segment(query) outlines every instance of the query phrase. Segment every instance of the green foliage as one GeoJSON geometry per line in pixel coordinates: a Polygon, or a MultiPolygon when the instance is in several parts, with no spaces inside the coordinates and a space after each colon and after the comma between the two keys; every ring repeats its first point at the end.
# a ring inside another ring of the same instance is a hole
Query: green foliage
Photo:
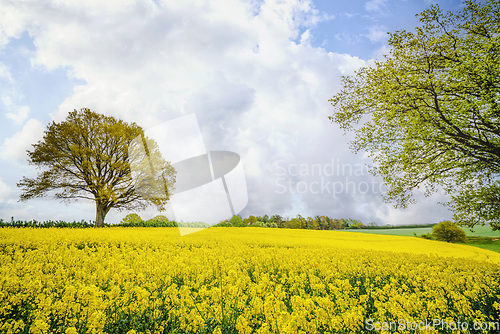
{"type": "Polygon", "coordinates": [[[352,229],[360,229],[365,227],[365,226],[361,221],[353,219],[344,219],[344,221],[345,221],[349,224],[347,228],[352,229]]]}
{"type": "Polygon", "coordinates": [[[164,216],[158,216],[145,221],[138,221],[130,222],[126,223],[122,221],[122,223],[118,225],[114,225],[112,226],[135,227],[180,227],[203,228],[207,228],[211,226],[207,223],[199,222],[180,222],[170,221],[164,216]]]}
{"type": "Polygon", "coordinates": [[[154,220],[162,222],[168,222],[169,220],[166,216],[162,215],[158,215],[152,218],[152,220],[154,220]]]}
{"type": "Polygon", "coordinates": [[[443,221],[433,227],[432,235],[436,240],[457,243],[467,243],[467,238],[465,232],[452,221],[443,221]]]}
{"type": "Polygon", "coordinates": [[[389,224],[381,226],[376,226],[369,225],[360,227],[361,229],[374,230],[395,229],[403,229],[420,228],[433,227],[437,224],[433,223],[431,224],[417,224],[401,225],[397,225],[393,226],[389,224]]]}
{"type": "Polygon", "coordinates": [[[425,234],[421,234],[420,237],[425,239],[432,240],[434,239],[433,235],[431,233],[427,233],[425,234]]]}
{"type": "Polygon", "coordinates": [[[301,224],[300,220],[296,218],[292,218],[289,222],[289,228],[294,229],[299,229],[301,228],[301,224]]]}
{"type": "Polygon", "coordinates": [[[469,235],[468,240],[468,245],[477,247],[493,251],[498,252],[500,253],[500,242],[499,238],[484,237],[480,236],[470,237],[469,235]]]}
{"type": "Polygon", "coordinates": [[[335,228],[335,229],[339,229],[346,228],[349,226],[349,219],[339,219],[341,220],[337,220],[331,221],[331,226],[335,228]]]}
{"type": "Polygon", "coordinates": [[[177,223],[174,221],[162,220],[158,220],[154,218],[153,218],[143,222],[143,226],[146,227],[178,227],[177,223]]]}
{"type": "Polygon", "coordinates": [[[169,198],[169,191],[175,181],[175,172],[172,166],[162,158],[156,143],[144,135],[142,128],[134,123],[128,124],[113,117],[108,117],[85,109],[71,111],[65,121],[59,123],[53,122],[47,127],[43,139],[33,146],[33,151],[28,151],[30,164],[44,170],[34,179],[24,177],[18,184],[24,191],[20,197],[21,202],[34,198],[43,197],[53,190],[61,190],[52,197],[68,202],[72,200],[85,199],[94,201],[96,205],[96,226],[103,226],[105,218],[110,209],[115,208],[119,210],[144,209],[147,205],[154,204],[161,211],[169,198]]]}
{"type": "Polygon", "coordinates": [[[316,218],[312,220],[312,229],[317,230],[321,229],[320,228],[319,220],[320,219],[316,218]]]}
{"type": "Polygon", "coordinates": [[[354,219],[348,218],[344,218],[346,219],[342,219],[344,223],[345,223],[347,227],[357,224],[358,226],[360,225],[364,226],[361,221],[354,219]]]}
{"type": "Polygon", "coordinates": [[[169,221],[167,217],[163,215],[158,215],[146,221],[142,220],[142,218],[137,214],[133,213],[127,215],[120,223],[119,225],[125,227],[177,227],[183,223],[178,223],[174,221],[169,221]]]}
{"type": "Polygon", "coordinates": [[[271,215],[270,221],[277,224],[278,227],[280,228],[284,227],[284,219],[280,215],[276,214],[272,216],[271,215]]]}
{"type": "MultiPolygon", "coordinates": [[[[326,230],[331,229],[340,229],[342,220],[333,219],[323,216],[310,217],[304,218],[299,215],[295,218],[291,219],[282,217],[278,215],[274,215],[267,222],[256,220],[252,227],[275,228],[293,228],[298,229],[302,228],[309,229],[322,229],[326,230]],[[301,226],[301,218],[307,225],[301,226]],[[334,226],[330,228],[328,221],[334,226]],[[321,220],[326,223],[321,225],[321,220]]],[[[110,224],[104,223],[103,227],[179,227],[208,228],[213,226],[203,222],[181,222],[169,221],[167,216],[159,215],[145,221],[136,213],[126,214],[119,224],[110,224]]],[[[10,222],[0,219],[0,227],[20,227],[43,228],[49,227],[70,228],[82,228],[95,227],[95,223],[82,220],[81,222],[49,221],[41,222],[35,220],[29,221],[16,220],[12,217],[10,222]]],[[[248,226],[245,222],[248,218],[241,223],[241,216],[233,216],[232,221],[224,220],[212,227],[242,227],[248,226]]],[[[397,226],[392,228],[421,227],[425,225],[409,225],[407,226],[397,226]]],[[[363,226],[362,229],[374,229],[367,226],[363,226]]]]}
{"type": "Polygon", "coordinates": [[[328,218],[325,216],[320,216],[319,218],[318,216],[319,222],[319,228],[322,230],[326,230],[330,229],[329,218],[328,218]]]}
{"type": "MultiPolygon", "coordinates": [[[[211,226],[203,222],[178,222],[165,220],[166,216],[158,216],[147,221],[143,221],[137,214],[129,214],[118,224],[110,224],[104,223],[102,227],[180,227],[207,228],[211,226]]],[[[95,222],[92,221],[88,222],[84,220],[79,221],[67,222],[59,220],[59,221],[38,221],[34,220],[28,221],[15,220],[12,216],[11,221],[5,221],[0,218],[0,228],[6,228],[10,227],[19,228],[95,228],[95,222]]]]}
{"type": "Polygon", "coordinates": [[[497,178],[500,174],[500,37],[500,0],[489,0],[486,5],[466,0],[462,12],[443,14],[437,5],[433,5],[419,15],[421,24],[414,33],[402,30],[390,34],[389,44],[392,49],[384,61],[377,61],[373,67],[359,69],[354,76],[342,77],[343,89],[330,100],[335,110],[330,119],[339,124],[342,129],[355,131],[356,136],[350,147],[356,152],[365,151],[370,152],[376,166],[371,171],[376,175],[382,176],[388,189],[384,200],[394,203],[396,207],[404,207],[415,202],[412,191],[422,185],[427,197],[441,187],[453,198],[447,205],[455,213],[454,220],[461,225],[471,226],[488,223],[494,228],[500,228],[500,182],[497,178]],[[361,123],[355,130],[354,125],[361,123]]]}
{"type": "Polygon", "coordinates": [[[256,224],[257,222],[257,218],[255,216],[251,215],[248,218],[244,219],[244,223],[249,226],[252,226],[256,224]]]}
{"type": "MultiPolygon", "coordinates": [[[[96,226],[93,221],[88,222],[84,220],[79,221],[67,222],[59,220],[60,221],[51,221],[53,220],[45,221],[40,221],[34,220],[28,221],[14,220],[14,217],[11,217],[11,221],[5,221],[2,219],[0,219],[0,227],[3,228],[9,227],[22,228],[92,228],[96,226]]],[[[103,225],[108,227],[111,225],[105,224],[103,225]]]]}
{"type": "Polygon", "coordinates": [[[143,221],[141,217],[138,214],[134,213],[130,213],[132,214],[128,214],[122,219],[121,224],[132,223],[137,223],[143,221]]]}
{"type": "Polygon", "coordinates": [[[178,227],[177,223],[174,221],[159,221],[152,219],[150,219],[146,221],[140,220],[142,221],[124,222],[122,221],[121,223],[116,225],[112,225],[112,226],[131,227],[178,227]]]}
{"type": "Polygon", "coordinates": [[[244,222],[243,221],[240,216],[236,215],[235,215],[231,218],[230,223],[233,225],[231,226],[240,227],[246,226],[244,222]]]}
{"type": "MultiPolygon", "coordinates": [[[[229,220],[223,220],[212,226],[215,227],[243,227],[250,226],[254,227],[275,228],[309,229],[313,229],[322,230],[347,228],[347,221],[354,222],[356,227],[363,228],[367,228],[360,221],[352,219],[346,219],[342,220],[334,219],[324,216],[317,216],[314,218],[309,217],[305,218],[298,214],[296,218],[291,219],[282,217],[279,215],[274,215],[267,219],[266,223],[262,217],[249,216],[249,217],[242,220],[239,215],[235,215],[229,220]]],[[[178,223],[178,226],[182,226],[182,223],[178,223]]],[[[270,216],[264,215],[265,218],[270,216]]]]}
{"type": "Polygon", "coordinates": [[[217,227],[233,227],[233,226],[230,222],[229,220],[223,220],[218,223],[212,226],[217,227]]]}
{"type": "Polygon", "coordinates": [[[211,227],[211,225],[207,223],[201,222],[177,222],[177,226],[179,227],[183,227],[200,228],[207,228],[211,227]]]}
{"type": "Polygon", "coordinates": [[[245,227],[248,225],[242,220],[241,216],[237,215],[235,215],[229,220],[223,220],[220,222],[212,226],[217,227],[245,227]]]}
{"type": "Polygon", "coordinates": [[[455,212],[453,217],[455,221],[459,222],[461,226],[472,228],[476,225],[484,225],[489,223],[493,231],[500,231],[500,182],[496,181],[486,182],[480,179],[464,183],[463,190],[459,193],[452,196],[453,201],[446,204],[455,212]]]}

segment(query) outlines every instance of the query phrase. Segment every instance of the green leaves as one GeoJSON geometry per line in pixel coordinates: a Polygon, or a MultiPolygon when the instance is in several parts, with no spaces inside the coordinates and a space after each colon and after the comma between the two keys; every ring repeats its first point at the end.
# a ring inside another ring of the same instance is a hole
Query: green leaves
{"type": "Polygon", "coordinates": [[[463,230],[454,223],[450,221],[443,221],[433,227],[432,235],[436,240],[449,242],[456,243],[467,243],[467,239],[466,234],[463,230]]]}
{"type": "Polygon", "coordinates": [[[500,47],[500,2],[496,0],[483,5],[468,1],[462,13],[442,13],[436,4],[419,15],[422,24],[415,32],[397,31],[391,34],[389,41],[391,51],[384,62],[376,62],[374,67],[360,69],[354,77],[342,77],[343,89],[330,100],[336,111],[330,118],[345,130],[354,130],[353,124],[364,123],[355,130],[357,136],[350,146],[356,151],[367,151],[373,154],[376,167],[371,170],[382,177],[389,188],[385,199],[403,208],[412,202],[412,190],[422,185],[429,196],[439,185],[451,193],[465,194],[464,181],[481,177],[492,180],[500,174],[500,56],[498,51],[500,47]]]}

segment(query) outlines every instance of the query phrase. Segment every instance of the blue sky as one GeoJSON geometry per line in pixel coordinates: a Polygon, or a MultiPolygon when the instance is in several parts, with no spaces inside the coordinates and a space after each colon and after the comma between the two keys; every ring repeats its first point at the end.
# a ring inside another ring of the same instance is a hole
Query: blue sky
{"type": "MultiPolygon", "coordinates": [[[[196,114],[207,149],[236,151],[241,157],[245,172],[249,201],[241,216],[268,214],[347,217],[380,224],[427,223],[450,218],[451,214],[436,202],[447,198],[441,193],[425,199],[417,190],[417,204],[405,210],[397,210],[382,201],[378,191],[360,191],[359,185],[380,184],[381,180],[368,175],[365,170],[336,176],[313,174],[313,164],[323,170],[330,165],[348,165],[355,169],[371,162],[362,154],[353,154],[347,146],[352,134],[346,135],[326,118],[334,111],[327,100],[340,89],[340,76],[352,74],[359,67],[369,65],[388,51],[388,32],[414,29],[418,22],[416,15],[435,2],[444,10],[460,10],[462,1],[386,0],[356,1],[191,1],[184,2],[139,0],[98,2],[74,0],[37,2],[0,0],[0,156],[2,163],[0,174],[0,218],[86,220],[94,219],[93,203],[81,202],[66,205],[51,199],[36,199],[23,203],[17,202],[20,192],[16,185],[23,176],[34,177],[38,171],[27,163],[26,149],[42,138],[43,131],[51,121],[63,121],[69,111],[87,107],[97,112],[135,122],[147,129],[157,124],[190,113],[196,114]],[[332,184],[348,186],[336,194],[332,184]],[[333,188],[312,188],[329,182],[333,188]]],[[[107,221],[117,222],[128,212],[114,211],[109,214],[107,221]]],[[[141,213],[147,219],[158,213],[153,208],[141,213]]]]}

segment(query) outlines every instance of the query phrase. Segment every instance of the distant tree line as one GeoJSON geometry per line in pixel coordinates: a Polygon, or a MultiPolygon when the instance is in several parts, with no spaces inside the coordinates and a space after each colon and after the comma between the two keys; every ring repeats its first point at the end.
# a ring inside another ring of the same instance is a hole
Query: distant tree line
{"type": "Polygon", "coordinates": [[[436,223],[431,223],[429,224],[420,224],[400,225],[391,225],[389,224],[381,226],[373,225],[364,225],[359,228],[364,229],[401,229],[422,228],[431,228],[438,224],[436,223]]]}
{"type": "MultiPolygon", "coordinates": [[[[270,217],[267,214],[262,216],[250,216],[244,219],[239,215],[234,215],[231,219],[222,221],[212,226],[217,227],[256,227],[277,228],[300,229],[325,230],[362,229],[386,229],[415,228],[434,227],[436,223],[430,224],[396,225],[398,226],[387,225],[379,226],[373,222],[367,225],[358,220],[349,218],[336,219],[325,216],[318,216],[305,218],[298,214],[295,218],[283,217],[277,214],[270,217]]],[[[114,224],[104,223],[103,227],[183,227],[206,228],[210,227],[210,224],[202,222],[178,222],[169,220],[166,216],[159,215],[147,220],[143,220],[138,214],[132,213],[123,218],[119,224],[114,224]]],[[[0,218],[0,227],[21,227],[44,228],[52,227],[63,228],[88,228],[96,226],[94,221],[87,222],[85,220],[69,222],[61,221],[40,221],[34,220],[28,221],[14,220],[13,216],[10,221],[5,221],[0,218]]]]}
{"type": "MultiPolygon", "coordinates": [[[[103,227],[187,227],[206,228],[211,226],[209,224],[201,222],[182,222],[170,221],[164,216],[157,216],[148,220],[143,220],[136,214],[129,214],[118,224],[103,223],[103,227]]],[[[45,228],[55,227],[56,228],[92,228],[96,227],[95,221],[85,221],[85,220],[69,222],[61,221],[54,221],[50,220],[46,221],[40,221],[34,220],[28,221],[16,220],[12,217],[10,221],[5,221],[0,218],[0,228],[6,227],[45,228]]]]}
{"type": "MultiPolygon", "coordinates": [[[[88,222],[84,220],[79,221],[67,222],[59,220],[60,221],[54,221],[50,220],[46,221],[40,221],[34,220],[28,221],[16,220],[12,217],[10,221],[5,221],[2,219],[0,219],[0,227],[15,227],[38,228],[46,228],[50,227],[65,228],[86,228],[95,227],[95,222],[91,221],[88,222]]],[[[105,224],[105,226],[110,226],[110,224],[105,224]]]]}
{"type": "Polygon", "coordinates": [[[201,222],[182,222],[170,221],[167,217],[163,215],[159,215],[152,218],[148,220],[144,221],[138,214],[133,213],[127,215],[120,223],[113,226],[132,227],[186,227],[207,228],[211,226],[207,223],[201,222]]]}
{"type": "Polygon", "coordinates": [[[353,219],[336,219],[325,216],[318,216],[305,218],[300,215],[298,215],[294,218],[283,217],[277,214],[273,215],[270,218],[267,214],[263,216],[254,216],[252,215],[244,219],[238,215],[233,216],[230,220],[224,220],[213,226],[222,227],[244,227],[248,226],[257,227],[282,228],[297,229],[330,230],[350,229],[361,228],[364,226],[361,221],[353,219]]]}
{"type": "Polygon", "coordinates": [[[399,225],[394,226],[389,224],[380,226],[373,222],[366,225],[359,220],[348,218],[337,219],[326,216],[318,216],[305,218],[298,214],[295,218],[283,217],[277,214],[270,217],[267,214],[262,216],[250,216],[244,219],[239,215],[235,215],[229,220],[224,220],[213,226],[218,227],[244,227],[248,226],[257,227],[282,228],[299,229],[326,230],[359,229],[389,229],[412,228],[434,227],[437,223],[425,224],[399,225]]]}

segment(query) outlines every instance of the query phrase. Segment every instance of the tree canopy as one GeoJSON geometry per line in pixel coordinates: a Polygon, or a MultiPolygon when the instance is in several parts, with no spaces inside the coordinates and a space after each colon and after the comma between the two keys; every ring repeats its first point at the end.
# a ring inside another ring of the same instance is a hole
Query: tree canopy
{"type": "Polygon", "coordinates": [[[450,221],[443,221],[433,227],[432,231],[432,235],[434,236],[436,240],[449,242],[456,243],[467,243],[468,240],[465,231],[459,227],[454,223],[450,221]]]}
{"type": "Polygon", "coordinates": [[[438,5],[433,5],[419,15],[421,24],[413,33],[402,30],[390,34],[389,43],[391,50],[384,61],[375,61],[374,66],[359,69],[354,76],[342,76],[343,89],[330,100],[335,109],[330,119],[339,124],[343,130],[355,130],[356,136],[351,144],[354,151],[369,151],[373,160],[372,172],[383,177],[388,189],[384,200],[395,203],[395,207],[405,207],[414,201],[413,190],[422,185],[427,196],[441,187],[451,194],[452,201],[446,203],[455,213],[454,218],[459,223],[470,226],[488,223],[495,229],[500,226],[500,185],[498,178],[500,171],[500,109],[499,102],[500,80],[500,2],[496,0],[483,5],[472,1],[467,1],[463,10],[457,13],[442,13],[438,5]]]}
{"type": "Polygon", "coordinates": [[[495,229],[500,229],[500,183],[498,178],[500,171],[500,107],[499,102],[500,80],[500,1],[496,0],[482,4],[467,0],[462,11],[455,13],[442,13],[438,5],[433,5],[417,16],[421,23],[414,32],[398,31],[391,33],[389,39],[390,51],[383,61],[375,61],[373,66],[362,68],[353,75],[342,77],[343,88],[330,100],[335,110],[330,119],[346,131],[354,131],[356,136],[351,143],[353,151],[368,151],[374,162],[371,171],[376,175],[382,176],[389,189],[383,199],[402,208],[415,201],[412,191],[421,186],[428,197],[440,187],[451,195],[451,201],[446,203],[454,212],[454,218],[459,224],[471,226],[488,223],[495,229]]]}
{"type": "Polygon", "coordinates": [[[44,133],[43,139],[33,146],[33,151],[28,151],[29,163],[42,170],[35,179],[24,177],[17,185],[25,190],[20,197],[21,201],[46,196],[50,191],[59,190],[53,197],[68,202],[72,200],[85,199],[93,200],[96,205],[96,226],[101,227],[110,209],[126,210],[143,209],[147,206],[153,204],[160,210],[165,210],[164,206],[169,199],[175,180],[175,169],[163,159],[157,145],[152,139],[145,137],[142,128],[134,123],[128,124],[115,118],[102,115],[85,108],[77,111],[70,112],[66,120],[60,123],[52,122],[44,133]]]}

